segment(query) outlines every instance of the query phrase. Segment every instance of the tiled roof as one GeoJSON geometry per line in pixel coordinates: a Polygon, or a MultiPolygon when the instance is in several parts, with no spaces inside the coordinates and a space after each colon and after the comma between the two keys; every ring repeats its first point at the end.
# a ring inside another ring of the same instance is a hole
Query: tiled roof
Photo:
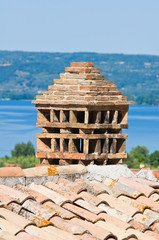
{"type": "MultiPolygon", "coordinates": [[[[89,180],[87,168],[80,165],[76,166],[52,167],[52,172],[49,166],[23,170],[23,176],[13,178],[11,172],[17,170],[12,168],[8,169],[9,177],[7,178],[0,174],[0,239],[45,240],[53,239],[60,240],[73,240],[77,239],[86,240],[92,239],[125,240],[154,240],[159,239],[159,182],[154,182],[132,176],[130,178],[122,176],[115,180],[107,177],[102,181],[98,182],[95,178],[89,180]]],[[[0,173],[4,171],[0,168],[0,173]]]]}

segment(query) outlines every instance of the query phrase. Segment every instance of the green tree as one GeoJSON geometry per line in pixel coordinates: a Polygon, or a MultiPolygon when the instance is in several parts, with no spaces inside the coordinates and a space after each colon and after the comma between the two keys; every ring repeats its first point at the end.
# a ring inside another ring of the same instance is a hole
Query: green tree
{"type": "Polygon", "coordinates": [[[123,164],[125,164],[130,168],[134,168],[135,169],[139,168],[139,161],[138,160],[131,157],[129,153],[128,152],[127,157],[126,159],[123,159],[123,164]]]}
{"type": "Polygon", "coordinates": [[[12,157],[27,156],[31,156],[35,154],[35,150],[33,145],[30,141],[27,143],[20,143],[16,144],[13,150],[11,151],[12,157]]]}
{"type": "Polygon", "coordinates": [[[158,167],[159,165],[159,151],[156,151],[152,153],[152,155],[151,153],[149,157],[151,166],[158,167]]]}
{"type": "Polygon", "coordinates": [[[137,154],[142,155],[146,157],[148,156],[149,152],[148,148],[145,146],[137,146],[131,149],[133,150],[130,151],[130,155],[133,157],[137,154]]]}

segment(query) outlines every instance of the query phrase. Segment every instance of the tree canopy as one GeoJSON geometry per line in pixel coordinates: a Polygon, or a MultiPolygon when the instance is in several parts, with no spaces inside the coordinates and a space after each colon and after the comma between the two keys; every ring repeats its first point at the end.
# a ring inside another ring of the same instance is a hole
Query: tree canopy
{"type": "Polygon", "coordinates": [[[35,150],[33,145],[30,141],[27,143],[20,143],[16,144],[13,150],[11,151],[12,157],[27,156],[31,156],[35,154],[35,150]]]}

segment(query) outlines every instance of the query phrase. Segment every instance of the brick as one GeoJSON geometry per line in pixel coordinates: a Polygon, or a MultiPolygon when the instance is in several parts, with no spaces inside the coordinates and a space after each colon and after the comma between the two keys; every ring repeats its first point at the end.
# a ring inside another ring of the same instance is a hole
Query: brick
{"type": "Polygon", "coordinates": [[[63,80],[61,79],[54,79],[54,84],[63,84],[63,80]]]}
{"type": "Polygon", "coordinates": [[[66,67],[65,70],[66,72],[75,73],[90,73],[91,71],[92,70],[88,68],[76,67],[78,68],[74,67],[66,67]]]}
{"type": "Polygon", "coordinates": [[[70,86],[64,85],[66,86],[58,85],[54,85],[54,90],[57,91],[55,90],[60,91],[73,90],[78,90],[78,86],[70,86]]]}
{"type": "Polygon", "coordinates": [[[76,79],[77,80],[73,79],[64,79],[63,81],[65,85],[77,85],[78,84],[78,80],[76,79]]]}
{"type": "Polygon", "coordinates": [[[94,63],[92,62],[71,62],[71,67],[94,67],[94,63]]]}
{"type": "Polygon", "coordinates": [[[66,72],[75,73],[100,73],[100,68],[91,68],[77,67],[66,67],[65,70],[66,72]]]}
{"type": "Polygon", "coordinates": [[[59,159],[63,158],[63,154],[59,153],[47,153],[47,158],[50,158],[54,159],[61,158],[59,159]]]}
{"type": "Polygon", "coordinates": [[[38,153],[37,151],[36,156],[38,158],[46,158],[46,154],[42,152],[38,153]]]}
{"type": "Polygon", "coordinates": [[[66,100],[75,100],[73,99],[80,100],[86,100],[84,96],[75,96],[77,97],[72,96],[68,96],[67,98],[66,96],[66,100]]]}
{"type": "Polygon", "coordinates": [[[97,91],[97,87],[95,86],[80,86],[80,91],[92,91],[90,90],[94,91],[97,91]]]}
{"type": "Polygon", "coordinates": [[[81,159],[85,159],[85,154],[79,153],[74,154],[76,153],[65,153],[64,156],[65,159],[78,159],[76,160],[81,159]]]}

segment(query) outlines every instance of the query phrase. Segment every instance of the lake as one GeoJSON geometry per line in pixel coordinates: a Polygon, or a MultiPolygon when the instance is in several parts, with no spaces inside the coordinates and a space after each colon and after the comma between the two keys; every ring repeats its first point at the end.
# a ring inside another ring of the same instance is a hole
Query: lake
{"type": "MultiPolygon", "coordinates": [[[[31,141],[36,149],[36,133],[41,133],[41,129],[36,127],[37,112],[34,105],[29,101],[0,101],[0,158],[6,155],[10,156],[10,152],[14,147],[16,143],[31,141]]],[[[128,118],[129,129],[123,130],[123,133],[128,134],[128,139],[126,145],[126,150],[129,152],[133,146],[134,147],[138,145],[147,146],[150,151],[159,150],[159,106],[137,106],[135,105],[130,107],[128,118]]]]}

